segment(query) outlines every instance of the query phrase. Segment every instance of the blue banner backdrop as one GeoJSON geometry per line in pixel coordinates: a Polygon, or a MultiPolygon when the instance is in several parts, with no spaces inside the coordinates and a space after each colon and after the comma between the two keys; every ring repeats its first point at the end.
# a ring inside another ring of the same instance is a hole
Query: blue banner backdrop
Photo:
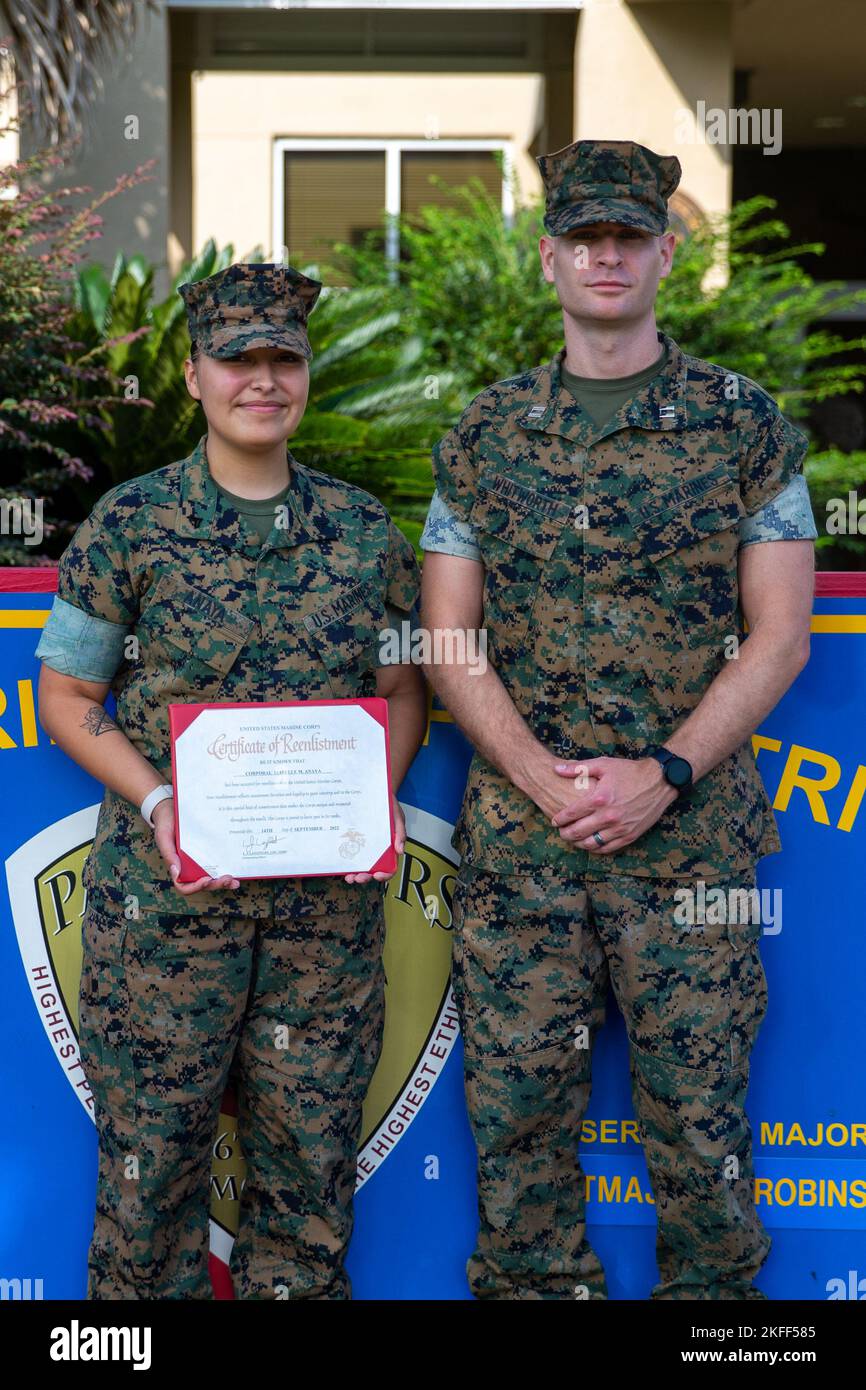
{"type": "MultiPolygon", "coordinates": [[[[861,1064],[866,1039],[863,862],[866,845],[866,725],[866,583],[862,575],[818,575],[811,662],[753,739],[758,765],[776,813],[785,849],[759,865],[759,887],[781,890],[781,912],[763,928],[761,948],[769,985],[769,1010],[755,1049],[748,1106],[756,1148],[756,1202],[774,1245],[758,1282],[771,1299],[865,1299],[866,1287],[866,1074],[861,1064]]],[[[0,572],[0,742],[6,801],[0,831],[7,889],[0,902],[0,961],[4,1005],[0,1018],[0,1082],[8,1106],[7,1139],[0,1158],[0,1279],[9,1297],[83,1298],[96,1178],[96,1136],[76,1039],[83,897],[79,876],[92,839],[102,788],[51,743],[35,716],[39,662],[32,656],[56,583],[55,569],[0,572]]],[[[462,1051],[448,984],[450,897],[458,857],[449,844],[472,750],[445,712],[432,706],[426,739],[399,791],[407,815],[408,851],[388,890],[388,1011],[382,1057],[367,1101],[349,1268],[356,1299],[468,1299],[465,1267],[476,1229],[475,1156],[462,1093],[462,1051]]],[[[631,1112],[625,1028],[612,1000],[595,1052],[593,1094],[580,1145],[589,1198],[590,1235],[606,1267],[611,1298],[645,1298],[655,1280],[653,1199],[631,1112]]],[[[217,1297],[232,1297],[227,1267],[242,1194],[243,1163],[228,1096],[215,1154],[211,1215],[212,1270],[217,1297]]]]}

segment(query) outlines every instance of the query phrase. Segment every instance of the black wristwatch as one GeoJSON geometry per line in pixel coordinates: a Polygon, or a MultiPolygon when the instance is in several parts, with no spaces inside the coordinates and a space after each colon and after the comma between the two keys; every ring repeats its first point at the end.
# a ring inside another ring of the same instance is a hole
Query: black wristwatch
{"type": "Polygon", "coordinates": [[[674,754],[662,746],[647,750],[646,756],[655,758],[661,764],[665,779],[669,784],[675,788],[680,796],[687,795],[691,790],[693,785],[691,764],[685,759],[674,754]]]}

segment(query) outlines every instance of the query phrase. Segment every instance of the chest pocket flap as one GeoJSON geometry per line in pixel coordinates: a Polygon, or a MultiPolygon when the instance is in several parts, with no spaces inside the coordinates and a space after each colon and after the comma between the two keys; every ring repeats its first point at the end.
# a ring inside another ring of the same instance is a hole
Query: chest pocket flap
{"type": "Polygon", "coordinates": [[[643,551],[651,560],[697,544],[704,539],[734,526],[746,513],[737,484],[726,472],[722,464],[709,472],[687,482],[638,507],[635,523],[643,551]]]}
{"type": "Polygon", "coordinates": [[[571,514],[572,508],[566,500],[548,496],[498,473],[479,476],[478,493],[470,514],[470,521],[478,530],[520,550],[543,559],[549,558],[556,548],[565,522],[571,514]]]}
{"type": "Polygon", "coordinates": [[[178,650],[224,674],[229,670],[256,626],[254,619],[223,604],[205,591],[184,583],[174,575],[164,574],[150,593],[140,621],[151,638],[178,650]]]}

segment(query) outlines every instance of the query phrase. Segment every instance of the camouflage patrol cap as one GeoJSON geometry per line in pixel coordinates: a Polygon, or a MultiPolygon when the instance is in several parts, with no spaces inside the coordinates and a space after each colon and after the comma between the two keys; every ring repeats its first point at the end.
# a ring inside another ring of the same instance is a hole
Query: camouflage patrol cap
{"type": "Polygon", "coordinates": [[[191,340],[206,354],[218,358],[226,358],[253,347],[283,347],[296,351],[308,360],[313,357],[306,331],[307,319],[322,288],[321,283],[284,264],[236,264],[201,280],[180,285],[179,291],[185,303],[191,340]]]}
{"type": "Polygon", "coordinates": [[[544,226],[549,235],[558,236],[574,228],[602,221],[611,221],[645,229],[657,235],[664,232],[668,223],[667,200],[679,184],[682,170],[677,156],[661,156],[641,145],[628,141],[581,140],[536,160],[544,183],[546,199],[544,226]]]}

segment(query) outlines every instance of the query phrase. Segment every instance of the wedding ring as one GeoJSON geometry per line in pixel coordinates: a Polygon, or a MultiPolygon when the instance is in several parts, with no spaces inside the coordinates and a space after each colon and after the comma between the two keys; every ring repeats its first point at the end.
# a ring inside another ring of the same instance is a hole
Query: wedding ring
{"type": "Polygon", "coordinates": [[[600,833],[596,831],[597,832],[593,832],[593,837],[599,846],[603,846],[605,842],[604,841],[600,833]]]}

